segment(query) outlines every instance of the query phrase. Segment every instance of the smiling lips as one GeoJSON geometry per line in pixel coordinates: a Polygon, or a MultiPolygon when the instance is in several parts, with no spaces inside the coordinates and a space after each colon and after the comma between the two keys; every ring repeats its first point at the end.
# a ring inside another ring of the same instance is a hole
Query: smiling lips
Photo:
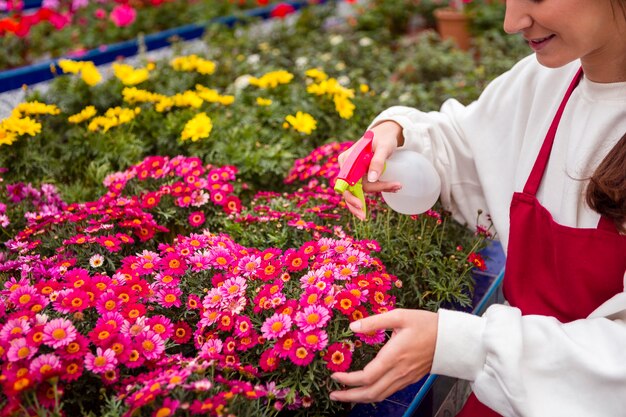
{"type": "Polygon", "coordinates": [[[556,36],[556,35],[553,34],[546,37],[533,39],[526,39],[529,45],[533,50],[538,51],[545,47],[549,42],[550,40],[556,36]]]}

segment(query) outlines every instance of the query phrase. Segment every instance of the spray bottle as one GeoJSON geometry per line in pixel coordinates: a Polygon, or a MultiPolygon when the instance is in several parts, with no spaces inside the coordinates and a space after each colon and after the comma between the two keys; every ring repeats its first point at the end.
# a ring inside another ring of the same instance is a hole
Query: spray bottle
{"type": "MultiPolygon", "coordinates": [[[[393,210],[403,214],[414,215],[423,213],[432,207],[436,202],[440,194],[441,184],[439,176],[435,169],[428,159],[419,153],[408,150],[396,150],[387,160],[380,180],[401,183],[403,187],[396,193],[383,192],[382,196],[385,201],[393,210]]],[[[343,193],[346,189],[359,198],[365,211],[365,201],[362,186],[362,179],[368,169],[373,156],[372,143],[374,136],[373,131],[367,131],[361,140],[348,156],[340,171],[334,188],[339,193],[343,193]]]]}

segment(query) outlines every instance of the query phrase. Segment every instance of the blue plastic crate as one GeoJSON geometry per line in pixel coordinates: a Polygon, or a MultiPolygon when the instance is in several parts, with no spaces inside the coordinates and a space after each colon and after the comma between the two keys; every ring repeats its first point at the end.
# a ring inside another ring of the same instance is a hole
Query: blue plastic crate
{"type": "MultiPolygon", "coordinates": [[[[140,42],[136,39],[103,46],[99,48],[90,50],[79,57],[68,56],[44,61],[31,65],[8,70],[0,71],[0,93],[17,89],[25,85],[31,85],[52,79],[56,76],[51,70],[51,66],[56,64],[58,60],[64,58],[82,61],[92,61],[98,65],[112,62],[121,57],[130,57],[136,55],[140,48],[140,42]]],[[[203,24],[191,24],[147,35],[143,38],[142,46],[148,51],[170,46],[172,38],[183,40],[190,40],[202,37],[207,26],[219,24],[231,27],[242,19],[232,15],[213,19],[203,24]]],[[[243,14],[247,17],[266,19],[271,18],[271,11],[279,5],[271,5],[245,11],[243,14]]],[[[309,6],[308,1],[287,1],[282,4],[289,4],[296,10],[309,6]]],[[[316,4],[324,4],[327,0],[321,0],[316,4]]],[[[62,73],[61,69],[57,67],[57,72],[62,73]]]]}
{"type": "MultiPolygon", "coordinates": [[[[374,404],[357,404],[351,411],[348,417],[432,417],[437,410],[444,396],[449,391],[454,380],[450,378],[429,374],[424,377],[419,381],[394,394],[382,402],[374,404]]],[[[484,271],[476,271],[472,273],[476,284],[475,286],[471,314],[481,315],[490,304],[502,301],[500,289],[504,274],[505,256],[500,242],[493,242],[479,253],[486,259],[487,269],[484,271]]]]}

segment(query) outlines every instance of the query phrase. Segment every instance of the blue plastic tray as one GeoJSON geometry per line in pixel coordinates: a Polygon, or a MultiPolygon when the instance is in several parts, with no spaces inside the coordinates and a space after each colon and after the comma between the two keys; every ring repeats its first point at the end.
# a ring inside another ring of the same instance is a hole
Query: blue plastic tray
{"type": "MultiPolygon", "coordinates": [[[[433,416],[440,404],[432,404],[437,401],[433,398],[433,390],[438,389],[437,385],[441,382],[439,389],[450,390],[450,381],[443,381],[444,378],[433,374],[428,374],[419,381],[394,394],[384,401],[374,404],[357,404],[351,411],[348,417],[429,417],[433,416]]],[[[476,282],[472,308],[467,311],[477,315],[481,315],[489,305],[500,299],[501,295],[499,291],[504,274],[505,256],[500,242],[492,242],[488,247],[481,251],[482,256],[486,259],[487,271],[473,271],[473,276],[476,282]]]]}
{"type": "MultiPolygon", "coordinates": [[[[172,38],[187,40],[199,38],[203,35],[207,26],[216,24],[220,24],[231,27],[242,19],[232,15],[213,19],[203,24],[191,24],[147,35],[143,39],[143,45],[147,51],[169,46],[172,38]]],[[[49,68],[63,57],[44,61],[31,65],[4,71],[0,71],[0,93],[20,88],[24,85],[31,85],[52,79],[54,75],[49,68]]],[[[137,39],[103,46],[99,48],[90,50],[79,57],[66,57],[75,60],[92,61],[97,65],[113,62],[120,57],[128,57],[136,55],[139,50],[139,43],[137,39]]],[[[271,18],[271,11],[279,5],[275,4],[270,6],[248,10],[243,13],[247,17],[267,19],[271,18]]],[[[290,4],[296,11],[309,5],[308,1],[286,1],[282,4],[290,4]]],[[[326,0],[320,0],[317,4],[324,4],[326,0]]],[[[62,72],[57,66],[57,72],[62,72]]]]}

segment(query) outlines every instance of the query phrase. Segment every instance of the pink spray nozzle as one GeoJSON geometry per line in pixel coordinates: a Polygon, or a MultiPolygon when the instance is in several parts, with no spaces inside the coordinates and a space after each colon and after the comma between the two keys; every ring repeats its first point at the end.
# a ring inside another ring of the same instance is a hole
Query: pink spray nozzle
{"type": "Polygon", "coordinates": [[[373,156],[372,143],[374,135],[372,131],[367,130],[345,161],[338,175],[337,179],[346,181],[350,187],[354,185],[366,174],[373,156]]]}

